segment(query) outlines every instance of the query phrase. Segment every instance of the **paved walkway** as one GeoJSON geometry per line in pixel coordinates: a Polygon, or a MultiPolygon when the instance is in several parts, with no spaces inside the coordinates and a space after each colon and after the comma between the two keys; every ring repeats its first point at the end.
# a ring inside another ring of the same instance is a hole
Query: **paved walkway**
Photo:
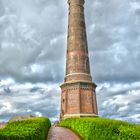
{"type": "Polygon", "coordinates": [[[51,127],[49,131],[47,140],[80,140],[80,138],[74,133],[70,130],[66,128],[58,127],[51,127]]]}

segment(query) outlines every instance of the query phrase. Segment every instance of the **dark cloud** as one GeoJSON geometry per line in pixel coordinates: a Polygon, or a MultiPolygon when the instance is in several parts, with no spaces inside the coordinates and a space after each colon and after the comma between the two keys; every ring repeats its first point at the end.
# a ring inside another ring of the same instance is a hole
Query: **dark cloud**
{"type": "Polygon", "coordinates": [[[62,76],[64,72],[64,68],[60,64],[64,63],[64,57],[66,45],[66,36],[65,38],[66,30],[66,22],[65,18],[66,14],[65,10],[67,8],[63,6],[63,3],[58,2],[46,1],[48,2],[42,1],[18,1],[14,2],[7,0],[2,2],[5,9],[5,13],[0,17],[0,25],[2,25],[0,41],[1,47],[0,55],[1,61],[0,65],[1,67],[0,74],[4,77],[10,77],[14,78],[17,82],[28,82],[26,81],[35,82],[51,82],[49,81],[55,82],[62,80],[62,76]]]}
{"type": "Polygon", "coordinates": [[[11,91],[9,87],[6,87],[3,89],[5,93],[11,93],[11,91]]]}
{"type": "Polygon", "coordinates": [[[91,3],[93,4],[89,4],[91,8],[87,8],[88,33],[89,41],[89,46],[91,62],[92,63],[91,67],[92,71],[92,75],[94,75],[95,81],[100,82],[110,81],[111,82],[123,82],[125,83],[139,81],[140,79],[140,73],[136,70],[140,68],[140,64],[138,60],[140,59],[139,47],[140,41],[139,37],[140,33],[139,28],[140,23],[137,20],[137,16],[136,11],[140,9],[139,3],[135,2],[135,6],[134,7],[134,2],[130,0],[128,1],[124,0],[126,1],[95,1],[91,3]],[[91,13],[91,9],[92,7],[93,11],[91,13]]]}

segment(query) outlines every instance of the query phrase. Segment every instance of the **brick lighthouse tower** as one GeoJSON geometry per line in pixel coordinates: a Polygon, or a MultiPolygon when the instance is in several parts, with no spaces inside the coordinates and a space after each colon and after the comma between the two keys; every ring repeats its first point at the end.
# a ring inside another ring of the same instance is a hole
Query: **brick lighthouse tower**
{"type": "Polygon", "coordinates": [[[95,93],[96,86],[97,85],[92,82],[92,78],[90,73],[90,69],[88,53],[88,49],[86,31],[85,21],[84,14],[84,0],[68,0],[69,8],[68,26],[67,47],[67,55],[66,70],[66,74],[64,82],[65,83],[60,86],[61,88],[61,111],[60,118],[62,119],[70,117],[91,117],[96,116],[98,115],[96,97],[96,91],[95,93]]]}

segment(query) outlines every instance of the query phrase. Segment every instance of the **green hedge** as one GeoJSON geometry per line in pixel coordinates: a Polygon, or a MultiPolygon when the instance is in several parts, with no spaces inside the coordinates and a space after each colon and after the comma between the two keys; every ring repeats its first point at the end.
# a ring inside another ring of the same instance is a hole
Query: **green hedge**
{"type": "Polygon", "coordinates": [[[107,119],[101,118],[69,118],[71,119],[66,119],[60,122],[60,126],[62,127],[66,127],[71,129],[81,136],[84,140],[140,140],[140,125],[130,124],[126,122],[119,121],[107,119]]]}
{"type": "Polygon", "coordinates": [[[8,123],[6,127],[2,129],[0,129],[0,140],[45,140],[46,136],[47,138],[47,133],[51,125],[50,120],[47,118],[43,118],[44,117],[40,118],[33,118],[25,120],[20,121],[16,121],[8,123]]]}

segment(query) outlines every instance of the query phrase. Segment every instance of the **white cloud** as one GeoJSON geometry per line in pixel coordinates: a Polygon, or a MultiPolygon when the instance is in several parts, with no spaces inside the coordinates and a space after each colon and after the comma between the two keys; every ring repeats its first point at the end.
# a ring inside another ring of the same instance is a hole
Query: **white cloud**
{"type": "Polygon", "coordinates": [[[39,117],[42,117],[42,114],[39,112],[35,112],[35,115],[39,117]]]}
{"type": "Polygon", "coordinates": [[[1,106],[0,111],[0,115],[7,113],[16,113],[17,111],[18,110],[13,107],[15,106],[14,103],[12,101],[5,99],[1,100],[0,101],[1,101],[0,106],[1,106]]]}
{"type": "Polygon", "coordinates": [[[15,84],[15,81],[13,79],[9,78],[5,79],[2,79],[0,82],[0,86],[9,86],[15,84]]]}

